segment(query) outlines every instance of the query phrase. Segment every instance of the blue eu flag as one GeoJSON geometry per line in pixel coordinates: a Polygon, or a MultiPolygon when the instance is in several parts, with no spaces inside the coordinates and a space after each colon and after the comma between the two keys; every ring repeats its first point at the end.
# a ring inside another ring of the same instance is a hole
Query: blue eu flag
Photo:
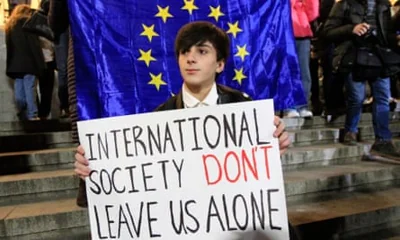
{"type": "Polygon", "coordinates": [[[276,0],[272,1],[258,0],[126,0],[101,0],[91,1],[69,0],[71,27],[74,44],[74,52],[78,109],[78,114],[81,120],[123,115],[152,111],[170,97],[179,92],[182,82],[173,48],[175,37],[180,27],[191,21],[203,20],[212,22],[228,33],[231,41],[231,55],[227,61],[224,72],[219,76],[218,82],[247,93],[254,99],[273,98],[276,111],[304,104],[305,100],[301,83],[292,29],[289,0],[276,0]]]}

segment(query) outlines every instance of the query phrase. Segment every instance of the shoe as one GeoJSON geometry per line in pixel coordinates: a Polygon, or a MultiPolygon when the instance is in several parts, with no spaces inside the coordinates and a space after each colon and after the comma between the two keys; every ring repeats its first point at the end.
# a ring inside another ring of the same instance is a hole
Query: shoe
{"type": "Polygon", "coordinates": [[[377,156],[385,158],[388,158],[397,162],[398,163],[400,163],[400,154],[394,146],[392,142],[389,140],[376,140],[372,146],[370,152],[371,155],[377,156]]]}
{"type": "Polygon", "coordinates": [[[37,121],[42,120],[38,117],[32,117],[34,118],[29,118],[28,121],[37,121]]]}
{"type": "Polygon", "coordinates": [[[367,105],[372,104],[373,100],[373,97],[369,97],[367,98],[363,101],[363,105],[367,105]]]}
{"type": "Polygon", "coordinates": [[[310,111],[306,109],[301,109],[299,112],[300,117],[305,118],[309,118],[313,117],[313,113],[310,111]]]}
{"type": "Polygon", "coordinates": [[[283,117],[286,118],[299,118],[300,116],[300,114],[295,110],[290,110],[286,112],[285,112],[283,117]]]}
{"type": "Polygon", "coordinates": [[[347,132],[344,137],[343,144],[350,146],[354,146],[357,145],[357,134],[352,132],[347,132]]]}
{"type": "Polygon", "coordinates": [[[69,116],[69,112],[66,110],[62,109],[60,113],[60,118],[68,118],[69,116]]]}

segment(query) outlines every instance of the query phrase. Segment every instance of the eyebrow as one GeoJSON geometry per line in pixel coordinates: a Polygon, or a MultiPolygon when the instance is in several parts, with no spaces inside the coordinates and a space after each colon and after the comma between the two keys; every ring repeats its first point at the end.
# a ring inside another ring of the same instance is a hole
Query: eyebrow
{"type": "Polygon", "coordinates": [[[212,49],[212,45],[208,43],[202,43],[200,44],[196,44],[197,47],[206,47],[212,49]]]}

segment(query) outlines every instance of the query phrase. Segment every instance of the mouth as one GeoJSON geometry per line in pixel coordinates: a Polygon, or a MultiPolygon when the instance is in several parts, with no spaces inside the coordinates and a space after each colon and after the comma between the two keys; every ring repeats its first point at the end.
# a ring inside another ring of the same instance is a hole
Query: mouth
{"type": "Polygon", "coordinates": [[[200,70],[198,69],[185,69],[185,72],[189,74],[194,74],[200,70]]]}

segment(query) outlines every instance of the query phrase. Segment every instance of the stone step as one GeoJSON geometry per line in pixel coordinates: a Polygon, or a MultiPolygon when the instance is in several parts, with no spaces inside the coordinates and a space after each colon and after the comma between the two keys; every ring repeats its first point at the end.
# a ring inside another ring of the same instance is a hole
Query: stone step
{"type": "Polygon", "coordinates": [[[0,176],[0,206],[8,205],[12,203],[21,203],[53,199],[58,199],[76,196],[79,178],[74,173],[73,169],[67,169],[64,170],[36,172],[20,174],[0,176]]]}
{"type": "MultiPolygon", "coordinates": [[[[339,117],[332,123],[327,123],[327,121],[323,118],[319,116],[315,116],[312,118],[283,118],[283,120],[288,129],[303,129],[327,127],[341,127],[344,125],[345,119],[345,115],[343,115],[339,117]]],[[[372,115],[369,113],[363,113],[361,116],[360,120],[360,124],[372,124],[372,115]]],[[[398,121],[400,118],[400,113],[398,112],[391,112],[390,115],[390,120],[393,121],[398,121]]]]}
{"type": "Polygon", "coordinates": [[[71,132],[67,131],[62,132],[40,133],[25,134],[21,134],[9,136],[0,136],[0,153],[8,152],[12,152],[34,150],[39,150],[52,148],[63,147],[69,147],[73,146],[71,132]]]}
{"type": "Polygon", "coordinates": [[[24,133],[35,133],[48,132],[71,131],[71,124],[70,120],[66,119],[55,119],[53,120],[30,121],[7,122],[0,122],[0,136],[12,135],[24,133]]]}
{"type": "MultiPolygon", "coordinates": [[[[0,238],[19,236],[14,239],[36,239],[30,236],[22,236],[27,234],[41,233],[49,236],[58,234],[53,232],[56,232],[64,230],[68,233],[64,233],[64,239],[71,239],[69,232],[81,232],[82,228],[85,229],[89,225],[87,210],[77,207],[75,199],[65,199],[61,200],[44,202],[18,205],[4,207],[0,207],[0,238]]],[[[40,238],[44,240],[48,238],[40,238]]]]}
{"type": "MultiPolygon", "coordinates": [[[[342,130],[339,128],[332,127],[330,128],[322,128],[304,129],[288,130],[289,136],[292,142],[292,146],[306,146],[310,145],[332,143],[336,143],[340,141],[341,134],[340,134],[342,130]]],[[[372,125],[361,125],[359,128],[359,136],[361,140],[369,140],[374,139],[374,133],[372,125]]],[[[390,124],[390,128],[392,132],[394,137],[398,136],[400,132],[400,121],[395,121],[390,124]]]]}
{"type": "Polygon", "coordinates": [[[350,232],[345,234],[340,234],[342,235],[341,239],[346,240],[374,240],[378,239],[389,240],[400,240],[400,219],[396,221],[392,221],[368,227],[369,228],[363,228],[356,230],[354,230],[350,232]]]}
{"type": "Polygon", "coordinates": [[[60,169],[72,169],[73,167],[75,148],[54,148],[56,149],[39,150],[18,152],[0,153],[0,175],[31,172],[40,171],[44,171],[60,169]]]}
{"type": "MultiPolygon", "coordinates": [[[[355,146],[348,146],[341,143],[322,144],[306,146],[295,147],[289,148],[289,150],[283,155],[281,160],[284,171],[287,171],[301,169],[312,167],[318,167],[342,164],[347,164],[359,162],[360,160],[364,159],[365,156],[369,155],[369,151],[373,143],[373,139],[368,141],[364,141],[355,146]]],[[[394,138],[393,141],[394,145],[400,150],[400,138],[394,138]]]]}
{"type": "MultiPolygon", "coordinates": [[[[374,227],[381,225],[389,226],[400,220],[400,184],[384,190],[374,190],[374,186],[370,185],[370,191],[355,191],[350,194],[339,193],[334,195],[332,199],[323,199],[307,203],[293,204],[288,204],[288,213],[290,221],[297,229],[304,239],[364,239],[355,237],[363,232],[374,231],[374,227]]],[[[391,236],[382,236],[374,239],[385,239],[398,236],[399,232],[393,232],[391,236]]]]}
{"type": "MultiPolygon", "coordinates": [[[[337,165],[309,169],[284,172],[285,186],[285,191],[287,196],[299,195],[301,197],[305,194],[338,189],[349,189],[364,185],[373,183],[390,185],[400,179],[400,165],[383,164],[375,162],[358,162],[353,164],[337,165]]],[[[38,172],[12,175],[0,176],[0,205],[7,205],[17,202],[30,202],[34,200],[46,200],[71,196],[75,196],[79,180],[72,169],[38,172]]]]}
{"type": "Polygon", "coordinates": [[[331,166],[300,170],[290,171],[284,172],[285,188],[286,196],[292,196],[299,195],[300,199],[305,194],[313,193],[323,191],[342,189],[350,189],[367,184],[378,183],[376,184],[384,183],[387,185],[395,184],[400,178],[400,165],[390,164],[384,164],[377,162],[358,162],[353,164],[335,165],[331,166]]]}

